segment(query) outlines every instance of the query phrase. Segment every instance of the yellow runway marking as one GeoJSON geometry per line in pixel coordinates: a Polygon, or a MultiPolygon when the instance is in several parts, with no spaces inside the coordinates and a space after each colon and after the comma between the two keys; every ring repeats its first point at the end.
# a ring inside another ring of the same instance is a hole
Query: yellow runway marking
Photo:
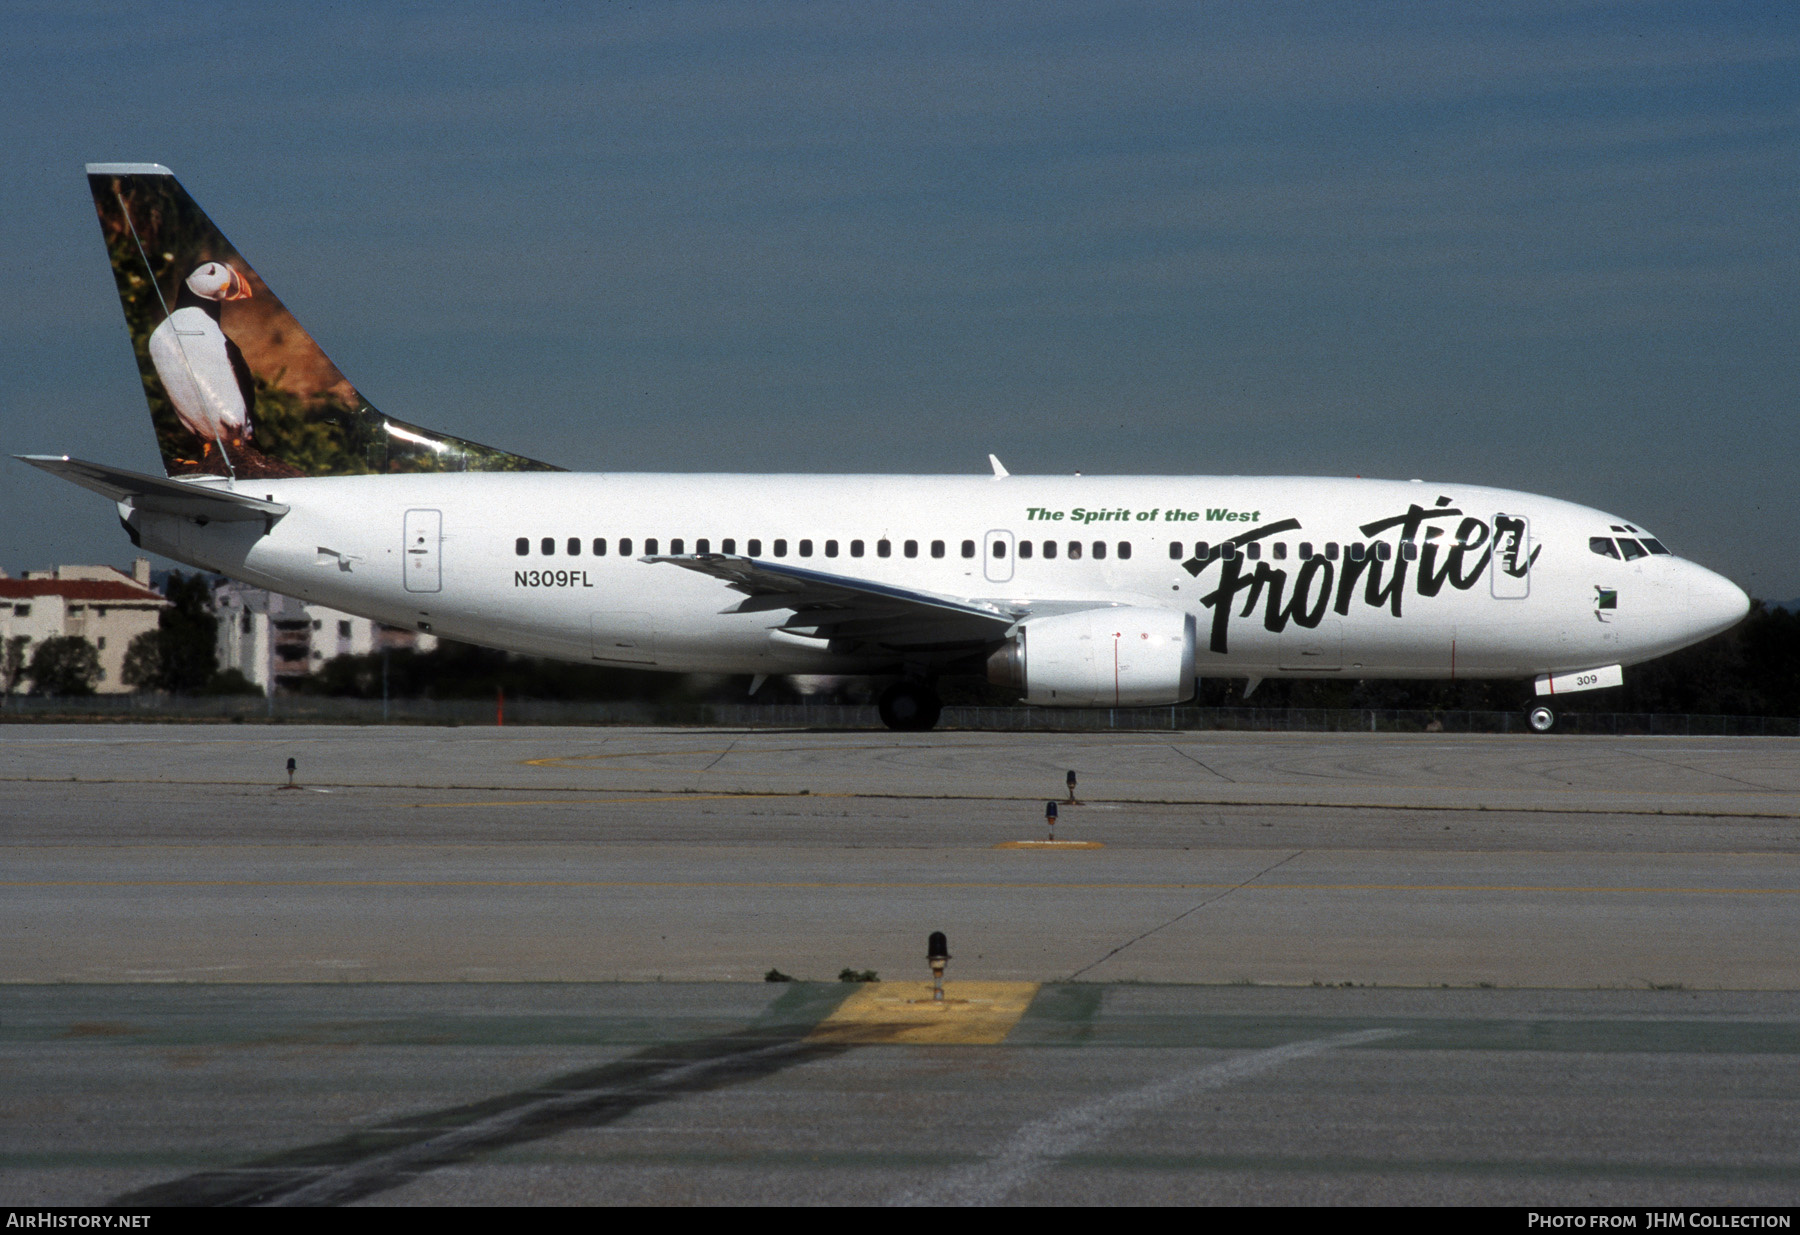
{"type": "Polygon", "coordinates": [[[687,802],[736,799],[840,798],[855,796],[847,793],[757,792],[753,793],[731,793],[703,794],[681,793],[641,797],[597,798],[568,798],[537,800],[511,800],[480,802],[422,803],[403,804],[408,808],[427,809],[474,807],[507,807],[630,804],[670,802],[687,802]]]}
{"type": "MultiPolygon", "coordinates": [[[[585,762],[606,761],[638,757],[645,758],[666,758],[713,755],[718,756],[733,753],[733,748],[701,748],[685,747],[676,750],[603,752],[587,754],[536,757],[520,761],[523,766],[570,768],[585,762]]],[[[834,752],[893,749],[889,744],[869,744],[780,747],[750,747],[738,753],[770,755],[827,751],[834,752]]],[[[635,770],[676,771],[684,769],[635,769],[635,770]]],[[[688,769],[697,772],[709,769],[688,769]]]]}
{"type": "Polygon", "coordinates": [[[970,982],[946,981],[944,1002],[933,1002],[930,982],[885,982],[868,984],[851,996],[809,1034],[808,1041],[841,1044],[996,1044],[1002,1042],[1026,1011],[1040,986],[1034,982],[970,982]]]}
{"type": "Polygon", "coordinates": [[[1800,896],[1800,888],[1755,888],[1621,885],[1415,885],[1360,883],[1107,883],[1047,881],[976,881],[944,882],[716,881],[439,879],[435,880],[375,879],[348,880],[172,879],[164,880],[2,880],[0,888],[254,887],[329,888],[548,888],[707,890],[715,889],[889,891],[926,890],[1113,891],[1118,892],[1235,890],[1240,895],[1268,892],[1528,893],[1559,894],[1652,894],[1762,896],[1800,896]]]}
{"type": "Polygon", "coordinates": [[[1093,850],[1105,847],[1101,842],[1079,841],[1030,840],[1000,842],[992,847],[996,849],[1044,850],[1093,850]]]}
{"type": "MultiPolygon", "coordinates": [[[[873,750],[901,753],[936,750],[954,754],[996,748],[1005,744],[982,742],[902,747],[884,743],[833,744],[784,747],[692,748],[606,752],[536,757],[519,761],[524,766],[581,770],[583,764],[634,758],[660,759],[727,755],[753,756],[819,752],[838,753],[873,750]]],[[[1450,784],[1394,785],[1353,781],[1332,787],[1342,790],[1371,792],[1382,791],[1473,793],[1530,793],[1565,795],[1610,792],[1625,798],[1653,797],[1686,798],[1792,796],[1796,790],[1759,786],[1736,790],[1702,791],[1629,790],[1602,786],[1583,787],[1530,784],[1515,786],[1479,786],[1450,784]]],[[[728,775],[766,777],[798,775],[794,770],[757,771],[739,768],[689,767],[627,767],[606,769],[623,772],[681,775],[728,775]]],[[[1301,780],[1248,780],[1235,783],[1244,790],[1286,790],[1321,787],[1315,777],[1301,780]]],[[[1114,743],[1112,749],[1170,750],[1171,743],[1157,741],[1114,743]]],[[[1133,782],[1141,786],[1189,785],[1189,779],[1137,778],[1133,782]]],[[[1278,805],[1339,805],[1334,803],[1246,802],[1213,803],[1210,799],[1205,804],[1278,805]]],[[[814,769],[817,775],[854,775],[859,769],[814,769]]],[[[884,763],[881,770],[908,770],[911,765],[892,767],[884,763]]],[[[1719,776],[1724,774],[1690,769],[1700,775],[1719,776]]],[[[1373,803],[1371,808],[1387,808],[1386,803],[1373,803]]]]}

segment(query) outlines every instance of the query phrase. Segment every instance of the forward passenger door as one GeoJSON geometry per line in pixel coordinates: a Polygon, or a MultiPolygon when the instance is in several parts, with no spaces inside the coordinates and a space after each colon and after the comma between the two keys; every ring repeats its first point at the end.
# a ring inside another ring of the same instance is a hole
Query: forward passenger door
{"type": "Polygon", "coordinates": [[[1531,555],[1528,520],[1524,517],[1495,514],[1490,566],[1491,596],[1502,599],[1523,599],[1529,596],[1531,555]]]}

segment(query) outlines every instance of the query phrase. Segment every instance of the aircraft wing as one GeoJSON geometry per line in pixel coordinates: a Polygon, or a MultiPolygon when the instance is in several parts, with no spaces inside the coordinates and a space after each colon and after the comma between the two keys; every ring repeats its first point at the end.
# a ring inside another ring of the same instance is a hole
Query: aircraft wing
{"type": "Polygon", "coordinates": [[[288,513],[288,506],[200,483],[167,479],[64,456],[19,455],[14,458],[116,501],[130,501],[135,510],[220,521],[274,520],[288,513]]]}
{"type": "Polygon", "coordinates": [[[690,554],[645,556],[641,561],[674,565],[714,577],[746,595],[745,600],[727,612],[793,611],[777,628],[821,638],[852,640],[894,649],[943,649],[984,644],[997,639],[1026,613],[1022,610],[734,555],[690,554]]]}

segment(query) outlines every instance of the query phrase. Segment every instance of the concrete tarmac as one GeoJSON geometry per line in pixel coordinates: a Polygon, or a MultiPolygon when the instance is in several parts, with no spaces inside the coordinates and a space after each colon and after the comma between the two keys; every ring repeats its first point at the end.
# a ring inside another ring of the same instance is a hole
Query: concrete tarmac
{"type": "Polygon", "coordinates": [[[264,1202],[1442,1200],[1794,1202],[1792,1059],[1800,1038],[1800,740],[1261,734],[844,734],[759,731],[0,726],[0,1139],[0,1193],[9,1204],[142,1197],[217,1202],[254,1162],[264,1202]],[[922,979],[925,933],[949,933],[954,981],[1024,983],[1023,1016],[998,1045],[905,1045],[819,1036],[848,992],[840,968],[922,979]],[[1073,767],[1081,806],[1062,805],[1056,835],[1100,848],[1029,850],[1073,767]],[[761,983],[771,967],[804,981],[761,983]]]}

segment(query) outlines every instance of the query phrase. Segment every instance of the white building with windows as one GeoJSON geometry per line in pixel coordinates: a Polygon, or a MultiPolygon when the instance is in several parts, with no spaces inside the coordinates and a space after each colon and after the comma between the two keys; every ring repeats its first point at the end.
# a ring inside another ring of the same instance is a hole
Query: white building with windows
{"type": "MultiPolygon", "coordinates": [[[[133,638],[158,626],[160,614],[169,604],[151,585],[149,560],[137,557],[129,573],[112,566],[61,566],[45,571],[29,571],[17,579],[0,572],[0,650],[16,638],[23,638],[23,663],[28,666],[35,646],[47,638],[73,636],[86,638],[97,650],[101,675],[95,691],[104,694],[124,693],[130,689],[121,681],[123,661],[133,638]]],[[[11,685],[11,692],[24,692],[31,683],[22,676],[11,685]]]]}
{"type": "Polygon", "coordinates": [[[219,670],[235,669],[266,692],[314,673],[328,661],[340,655],[361,655],[386,649],[433,650],[437,644],[436,637],[402,629],[237,582],[226,582],[213,589],[213,610],[218,619],[216,638],[219,670]]]}

